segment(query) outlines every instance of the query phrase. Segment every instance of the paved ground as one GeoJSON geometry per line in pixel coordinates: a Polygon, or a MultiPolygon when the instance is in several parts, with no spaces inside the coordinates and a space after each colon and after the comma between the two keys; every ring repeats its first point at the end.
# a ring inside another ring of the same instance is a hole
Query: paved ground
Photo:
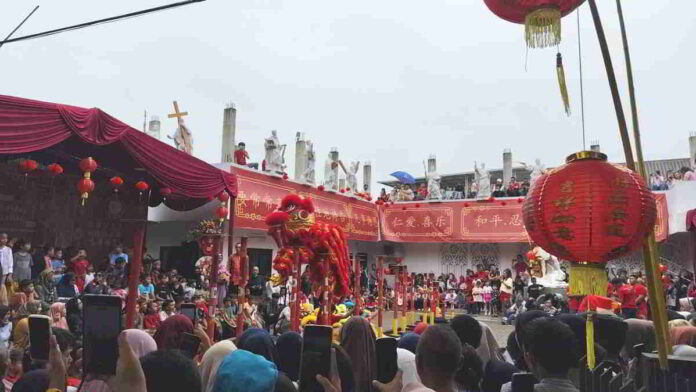
{"type": "MultiPolygon", "coordinates": [[[[491,329],[500,347],[506,347],[508,335],[514,330],[514,326],[506,325],[501,325],[501,319],[487,316],[473,316],[478,320],[488,325],[491,329]]],[[[384,312],[383,317],[383,326],[384,330],[391,330],[391,324],[393,316],[393,312],[389,311],[390,312],[384,312]]],[[[376,324],[376,316],[374,321],[376,324]]]]}

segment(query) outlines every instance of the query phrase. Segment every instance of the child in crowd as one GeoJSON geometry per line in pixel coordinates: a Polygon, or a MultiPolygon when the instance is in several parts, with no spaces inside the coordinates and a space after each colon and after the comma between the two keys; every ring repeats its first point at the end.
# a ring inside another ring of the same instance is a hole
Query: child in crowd
{"type": "Polygon", "coordinates": [[[475,286],[472,291],[473,292],[474,304],[473,312],[474,314],[478,314],[480,313],[483,306],[483,290],[481,286],[481,281],[477,280],[475,284],[475,286]]]}
{"type": "Polygon", "coordinates": [[[487,316],[492,314],[491,304],[492,298],[492,288],[489,281],[487,281],[484,286],[482,290],[483,296],[483,300],[485,311],[485,315],[488,315],[487,316]]]}
{"type": "Polygon", "coordinates": [[[149,300],[155,300],[155,290],[153,285],[151,282],[151,276],[145,276],[141,283],[138,287],[138,295],[145,298],[149,300]]]}

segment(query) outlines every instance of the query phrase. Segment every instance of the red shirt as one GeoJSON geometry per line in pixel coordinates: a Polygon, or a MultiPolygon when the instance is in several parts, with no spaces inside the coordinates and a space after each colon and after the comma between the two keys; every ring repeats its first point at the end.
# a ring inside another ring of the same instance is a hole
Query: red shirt
{"type": "Polygon", "coordinates": [[[246,165],[247,163],[246,159],[247,161],[248,154],[246,150],[235,150],[234,155],[236,165],[237,164],[242,165],[246,165]]]}
{"type": "Polygon", "coordinates": [[[628,308],[632,309],[637,308],[636,303],[637,296],[636,292],[635,287],[629,284],[625,284],[620,287],[619,293],[619,297],[621,301],[623,308],[628,308]]]}
{"type": "Polygon", "coordinates": [[[636,300],[640,296],[644,296],[642,302],[638,305],[639,309],[638,314],[641,318],[647,318],[648,310],[648,306],[647,302],[648,296],[647,288],[641,284],[635,284],[634,289],[636,296],[636,300]]]}
{"type": "Polygon", "coordinates": [[[161,323],[160,319],[159,314],[155,313],[157,314],[150,314],[145,316],[144,319],[144,328],[147,329],[155,329],[159,327],[161,323]]]}

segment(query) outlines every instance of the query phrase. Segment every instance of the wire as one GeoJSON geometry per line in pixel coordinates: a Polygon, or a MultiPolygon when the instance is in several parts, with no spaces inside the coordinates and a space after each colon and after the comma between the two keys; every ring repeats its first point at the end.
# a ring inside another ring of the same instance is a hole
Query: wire
{"type": "Polygon", "coordinates": [[[0,47],[2,47],[4,42],[8,40],[28,19],[38,10],[39,6],[37,5],[17,26],[8,34],[2,42],[0,42],[0,47]]]}
{"type": "Polygon", "coordinates": [[[583,146],[583,150],[587,149],[586,148],[586,141],[585,124],[584,105],[583,82],[582,62],[581,49],[580,26],[580,8],[578,8],[576,12],[577,18],[578,47],[579,65],[580,80],[581,106],[582,135],[583,146]]]}
{"type": "Polygon", "coordinates": [[[93,26],[136,17],[151,13],[199,2],[202,2],[206,0],[187,0],[180,2],[138,11],[116,16],[78,24],[56,29],[47,31],[6,40],[0,42],[0,47],[4,44],[39,38],[93,26]]]}

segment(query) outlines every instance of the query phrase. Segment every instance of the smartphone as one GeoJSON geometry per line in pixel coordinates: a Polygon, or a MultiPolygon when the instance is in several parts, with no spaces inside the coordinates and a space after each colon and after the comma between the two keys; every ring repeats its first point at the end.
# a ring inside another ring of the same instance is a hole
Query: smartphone
{"type": "Polygon", "coordinates": [[[196,314],[196,305],[193,303],[182,303],[180,307],[181,311],[181,314],[186,316],[191,319],[194,325],[197,319],[196,314]]]}
{"type": "Polygon", "coordinates": [[[305,392],[324,392],[323,387],[316,380],[316,375],[320,374],[328,378],[330,373],[331,359],[332,327],[328,326],[309,325],[304,328],[300,367],[300,386],[299,390],[305,392]]]}
{"type": "Polygon", "coordinates": [[[40,315],[30,315],[28,318],[30,346],[30,356],[32,360],[48,361],[49,357],[51,332],[50,319],[48,316],[40,315]]]}
{"type": "Polygon", "coordinates": [[[512,375],[511,386],[513,391],[518,392],[533,392],[536,379],[532,373],[516,373],[512,375]]]}
{"type": "Polygon", "coordinates": [[[394,338],[387,337],[385,338],[376,339],[377,369],[377,380],[382,383],[390,383],[395,376],[398,370],[397,357],[397,340],[394,338]]]}
{"type": "Polygon", "coordinates": [[[83,295],[83,358],[84,374],[111,375],[115,374],[119,354],[118,343],[118,337],[121,331],[121,298],[117,296],[97,295],[83,295]]]}
{"type": "Polygon", "coordinates": [[[182,336],[182,340],[181,344],[180,349],[188,358],[193,359],[198,352],[200,343],[200,338],[192,334],[188,333],[184,333],[182,336]]]}

